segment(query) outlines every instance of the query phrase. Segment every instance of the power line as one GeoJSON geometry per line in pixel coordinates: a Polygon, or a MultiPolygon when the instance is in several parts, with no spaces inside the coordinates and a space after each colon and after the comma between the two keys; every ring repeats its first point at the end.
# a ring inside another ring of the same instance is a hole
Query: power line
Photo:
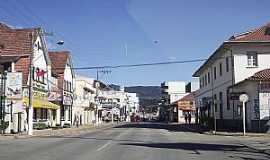
{"type": "MultiPolygon", "coordinates": [[[[163,65],[178,64],[190,63],[206,61],[208,59],[194,59],[192,60],[175,61],[156,62],[152,63],[130,64],[115,65],[105,66],[97,66],[81,67],[74,67],[71,69],[78,70],[83,70],[100,69],[107,69],[124,68],[136,67],[151,66],[163,65]]],[[[57,69],[64,69],[59,67],[60,68],[54,68],[57,69]]]]}

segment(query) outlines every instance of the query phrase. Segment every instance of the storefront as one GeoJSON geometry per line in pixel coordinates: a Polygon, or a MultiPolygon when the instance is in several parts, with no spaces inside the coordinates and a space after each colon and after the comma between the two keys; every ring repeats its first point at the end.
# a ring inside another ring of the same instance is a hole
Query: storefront
{"type": "MultiPolygon", "coordinates": [[[[48,93],[34,90],[33,93],[33,100],[32,104],[33,108],[33,122],[36,123],[45,123],[47,127],[51,127],[56,125],[57,121],[57,116],[56,112],[58,108],[59,109],[61,108],[57,105],[48,101],[48,93]]],[[[23,103],[26,108],[28,108],[29,104],[29,98],[27,93],[28,91],[29,90],[25,89],[26,90],[24,94],[23,103]]]]}

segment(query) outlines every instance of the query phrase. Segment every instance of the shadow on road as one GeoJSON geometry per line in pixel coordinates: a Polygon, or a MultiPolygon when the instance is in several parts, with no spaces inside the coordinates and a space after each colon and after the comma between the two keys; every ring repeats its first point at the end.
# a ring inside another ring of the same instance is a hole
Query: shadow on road
{"type": "Polygon", "coordinates": [[[207,131],[207,129],[204,129],[197,127],[198,126],[194,124],[187,125],[189,124],[173,124],[163,123],[147,122],[139,123],[141,122],[137,123],[131,123],[120,125],[113,128],[140,128],[157,129],[165,129],[172,132],[190,132],[201,133],[205,131],[207,131]],[[196,130],[196,126],[197,128],[196,130]]]}
{"type": "Polygon", "coordinates": [[[133,146],[146,147],[164,149],[174,149],[185,150],[195,152],[192,154],[197,154],[199,155],[203,153],[200,151],[217,151],[235,153],[235,155],[229,157],[234,158],[241,158],[247,160],[261,160],[257,157],[260,153],[260,156],[262,156],[267,159],[270,158],[270,157],[265,154],[263,154],[260,152],[242,145],[234,145],[216,144],[196,143],[122,143],[119,145],[133,146]]]}

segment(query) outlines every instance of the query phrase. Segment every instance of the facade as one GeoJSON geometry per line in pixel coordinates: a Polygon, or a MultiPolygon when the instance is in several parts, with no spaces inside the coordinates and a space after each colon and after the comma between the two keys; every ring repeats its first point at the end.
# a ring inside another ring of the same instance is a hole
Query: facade
{"type": "MultiPolygon", "coordinates": [[[[229,128],[239,129],[241,122],[241,116],[238,112],[238,98],[241,93],[240,93],[232,87],[243,81],[257,72],[266,69],[270,67],[269,59],[270,61],[270,23],[255,30],[232,36],[229,40],[225,41],[193,75],[195,77],[199,77],[200,83],[200,88],[196,94],[196,104],[198,108],[199,119],[200,123],[212,126],[214,117],[217,119],[217,128],[229,128]]],[[[252,104],[251,109],[254,108],[254,104],[252,104]]]]}
{"type": "Polygon", "coordinates": [[[71,56],[69,51],[59,51],[57,52],[49,52],[49,57],[52,63],[52,71],[56,73],[58,75],[57,79],[58,79],[57,83],[59,90],[60,88],[59,93],[62,97],[55,102],[60,106],[60,125],[65,126],[63,125],[71,126],[73,121],[72,116],[72,109],[74,96],[75,84],[75,76],[74,72],[72,68],[72,61],[71,56]]]}
{"type": "Polygon", "coordinates": [[[185,116],[181,109],[180,111],[175,103],[176,104],[182,98],[191,92],[192,92],[198,89],[198,84],[196,81],[187,83],[183,81],[170,81],[168,82],[164,82],[161,84],[162,94],[163,107],[165,108],[167,117],[165,119],[169,121],[179,122],[179,117],[183,117],[185,116]]]}
{"type": "Polygon", "coordinates": [[[127,93],[128,103],[127,101],[127,106],[128,110],[127,108],[128,121],[135,121],[136,116],[138,116],[139,112],[139,98],[136,93],[127,93]]]}
{"type": "MultiPolygon", "coordinates": [[[[44,123],[48,126],[52,126],[56,118],[54,113],[60,107],[48,101],[49,88],[48,81],[48,74],[50,71],[50,61],[47,50],[46,43],[43,36],[43,32],[41,28],[19,29],[14,29],[9,27],[4,24],[0,24],[1,53],[0,51],[1,57],[17,57],[11,61],[4,63],[3,70],[8,71],[15,73],[17,72],[21,74],[22,90],[22,97],[14,99],[2,99],[2,105],[1,110],[5,117],[3,120],[9,122],[9,126],[6,130],[6,133],[28,131],[29,99],[29,79],[32,78],[33,98],[33,112],[29,115],[33,115],[34,129],[35,127],[35,123],[44,123]],[[32,67],[30,70],[30,63],[32,63],[32,67]],[[29,76],[31,71],[32,73],[32,77],[29,76]]],[[[8,85],[7,93],[15,93],[8,85]]],[[[6,83],[11,83],[11,80],[6,83]]]]}
{"type": "Polygon", "coordinates": [[[190,113],[191,117],[191,123],[195,123],[195,115],[196,111],[195,102],[195,92],[191,92],[179,100],[173,103],[173,105],[177,107],[178,113],[178,123],[187,123],[185,118],[189,116],[190,113]]]}
{"type": "Polygon", "coordinates": [[[94,80],[95,79],[82,76],[76,75],[76,83],[74,101],[72,115],[73,123],[75,126],[77,122],[75,121],[77,118],[79,125],[83,125],[92,124],[95,122],[95,113],[96,101],[95,103],[96,90],[94,87],[94,80]]]}

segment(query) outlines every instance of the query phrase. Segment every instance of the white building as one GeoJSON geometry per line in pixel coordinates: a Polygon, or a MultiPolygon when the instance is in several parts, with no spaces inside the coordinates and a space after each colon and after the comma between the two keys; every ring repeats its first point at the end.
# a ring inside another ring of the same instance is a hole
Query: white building
{"type": "Polygon", "coordinates": [[[255,130],[251,123],[255,124],[257,120],[264,118],[256,119],[252,118],[251,114],[253,114],[254,108],[257,104],[257,100],[260,103],[259,95],[254,91],[250,90],[253,86],[248,83],[240,84],[241,83],[259,71],[270,68],[270,23],[255,30],[232,36],[229,40],[222,43],[202,66],[194,73],[193,77],[199,77],[200,81],[200,88],[196,95],[196,103],[199,111],[200,122],[206,124],[211,121],[208,117],[216,117],[217,121],[217,128],[233,128],[237,129],[241,128],[241,121],[242,117],[240,104],[238,100],[239,95],[243,92],[248,93],[251,98],[247,105],[247,124],[249,130],[255,130]],[[239,89],[240,85],[242,89],[239,89]]]}
{"type": "MultiPolygon", "coordinates": [[[[75,89],[75,93],[73,106],[72,111],[72,119],[75,120],[77,119],[79,124],[80,125],[93,124],[93,123],[95,120],[95,113],[96,101],[95,103],[96,90],[94,87],[94,79],[92,78],[76,75],[75,89]]],[[[75,125],[77,123],[74,121],[75,125]]]]}
{"type": "Polygon", "coordinates": [[[127,112],[126,114],[128,115],[128,119],[126,120],[131,121],[132,119],[133,118],[139,114],[139,98],[136,93],[126,93],[127,95],[127,112]]]}
{"type": "Polygon", "coordinates": [[[69,51],[60,51],[54,52],[50,51],[49,53],[49,57],[52,63],[52,71],[56,73],[57,75],[58,82],[57,82],[59,90],[59,95],[60,93],[61,97],[56,103],[60,106],[60,112],[56,112],[60,117],[60,125],[65,126],[63,125],[68,126],[72,125],[73,120],[72,117],[72,108],[74,96],[73,93],[75,89],[75,74],[72,68],[72,62],[71,55],[69,51]]]}
{"type": "Polygon", "coordinates": [[[163,82],[161,85],[163,97],[167,100],[168,104],[171,104],[176,101],[180,99],[186,95],[186,83],[183,81],[170,81],[166,82],[163,82]]]}

